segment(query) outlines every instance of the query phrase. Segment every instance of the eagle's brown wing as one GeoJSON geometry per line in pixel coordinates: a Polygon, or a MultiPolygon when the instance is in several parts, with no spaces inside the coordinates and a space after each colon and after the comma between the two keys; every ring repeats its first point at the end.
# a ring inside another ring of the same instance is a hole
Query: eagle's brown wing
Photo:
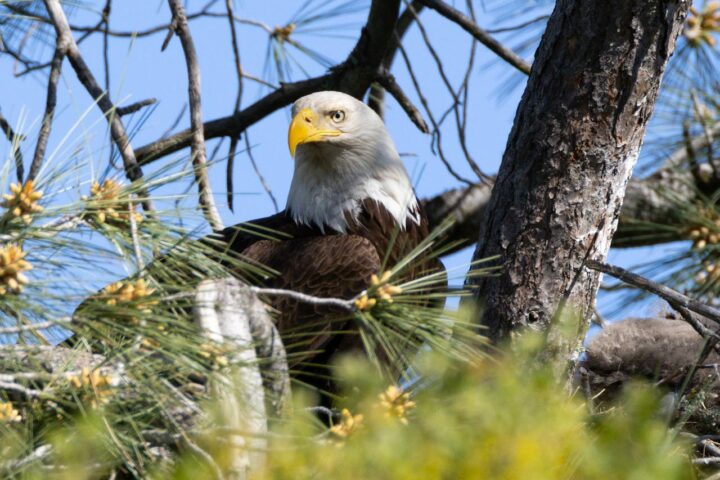
{"type": "MultiPolygon", "coordinates": [[[[380,256],[371,242],[365,238],[357,235],[328,235],[306,237],[279,241],[263,240],[255,242],[242,251],[243,255],[278,271],[279,275],[270,279],[269,286],[300,292],[318,297],[352,298],[368,287],[371,275],[378,272],[381,262],[380,256]]],[[[339,352],[359,348],[361,342],[348,312],[339,308],[296,301],[286,296],[276,296],[269,299],[271,304],[278,312],[277,326],[288,350],[291,363],[297,369],[305,371],[312,370],[312,365],[327,367],[334,355],[339,352]]]]}

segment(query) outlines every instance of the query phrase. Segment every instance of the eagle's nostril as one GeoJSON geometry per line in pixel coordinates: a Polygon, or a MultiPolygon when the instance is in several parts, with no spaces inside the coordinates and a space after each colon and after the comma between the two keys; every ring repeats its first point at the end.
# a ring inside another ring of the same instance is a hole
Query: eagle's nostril
{"type": "Polygon", "coordinates": [[[311,121],[312,121],[310,117],[305,117],[304,119],[307,123],[311,123],[311,121]]]}

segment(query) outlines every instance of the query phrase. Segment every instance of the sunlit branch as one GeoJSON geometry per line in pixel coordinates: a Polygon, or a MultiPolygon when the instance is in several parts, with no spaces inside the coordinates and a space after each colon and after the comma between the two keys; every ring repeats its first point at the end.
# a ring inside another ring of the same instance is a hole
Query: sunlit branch
{"type": "Polygon", "coordinates": [[[68,48],[67,39],[63,36],[57,35],[56,40],[56,46],[51,64],[51,68],[48,81],[45,112],[43,118],[39,134],[33,159],[28,176],[27,180],[34,180],[38,173],[42,164],[45,154],[54,116],[57,100],[57,85],[60,77],[62,65],[68,48]]]}
{"type": "Polygon", "coordinates": [[[419,0],[426,6],[436,11],[451,21],[457,24],[466,31],[508,63],[523,73],[529,75],[531,66],[513,51],[503,45],[461,12],[445,2],[438,0],[419,0]]]}
{"type": "MultiPolygon", "coordinates": [[[[331,68],[328,74],[301,81],[283,84],[277,89],[233,115],[206,122],[204,126],[205,139],[239,135],[247,128],[277,110],[290,104],[300,97],[318,90],[339,90],[358,97],[362,96],[376,77],[387,46],[393,34],[393,29],[399,8],[400,0],[374,0],[371,5],[367,23],[360,38],[345,62],[331,68]]],[[[184,130],[176,134],[158,140],[142,147],[137,150],[138,161],[143,165],[191,145],[192,130],[184,130]]]]}
{"type": "Polygon", "coordinates": [[[216,206],[207,172],[206,149],[202,118],[201,102],[200,71],[196,51],[182,4],[177,0],[168,0],[173,15],[174,29],[175,34],[180,38],[186,61],[188,76],[188,86],[192,133],[191,140],[191,157],[198,186],[200,205],[212,229],[218,231],[223,229],[223,223],[216,206]]]}
{"type": "MultiPolygon", "coordinates": [[[[136,159],[135,153],[130,143],[124,126],[119,116],[115,114],[115,108],[108,95],[101,88],[85,62],[74,39],[65,15],[60,4],[59,0],[44,0],[45,4],[60,41],[67,44],[66,54],[80,81],[98,105],[109,123],[112,137],[121,155],[127,177],[132,181],[139,181],[142,177],[142,170],[136,159]]],[[[145,190],[141,189],[140,196],[144,198],[143,203],[145,210],[152,210],[152,204],[145,190]]]]}

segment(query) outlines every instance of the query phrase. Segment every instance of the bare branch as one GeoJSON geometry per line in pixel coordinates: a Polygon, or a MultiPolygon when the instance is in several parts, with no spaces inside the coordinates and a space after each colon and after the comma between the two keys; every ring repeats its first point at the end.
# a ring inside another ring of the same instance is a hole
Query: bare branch
{"type": "MultiPolygon", "coordinates": [[[[679,215],[680,211],[673,197],[682,198],[687,201],[701,200],[702,195],[712,193],[713,187],[696,183],[690,171],[673,168],[663,168],[648,177],[629,180],[621,211],[618,229],[613,237],[612,244],[613,248],[628,248],[673,242],[683,239],[681,228],[671,228],[676,225],[682,225],[683,218],[679,215]],[[655,230],[652,234],[644,235],[637,229],[644,224],[665,225],[669,227],[662,235],[655,230]]],[[[452,241],[463,241],[450,251],[456,251],[476,241],[481,224],[481,220],[494,183],[489,181],[485,183],[455,188],[423,200],[431,228],[439,226],[448,215],[454,216],[455,222],[446,237],[452,241]]],[[[710,176],[710,168],[706,163],[700,166],[701,176],[710,176]]]]}
{"type": "MultiPolygon", "coordinates": [[[[230,28],[231,42],[238,85],[237,90],[236,98],[233,111],[233,116],[238,113],[241,102],[243,91],[243,75],[239,49],[237,39],[233,10],[233,0],[226,0],[226,6],[227,16],[230,28]]],[[[233,199],[234,191],[233,179],[234,161],[239,137],[235,136],[230,138],[230,145],[228,154],[226,174],[226,184],[228,207],[231,211],[234,211],[233,199]]]]}
{"type": "MultiPolygon", "coordinates": [[[[433,127],[433,144],[437,146],[437,153],[440,159],[450,174],[459,181],[471,186],[475,183],[460,175],[453,167],[447,159],[442,148],[440,126],[436,120],[429,106],[429,104],[423,92],[411,62],[403,46],[398,41],[398,47],[416,92],[425,111],[433,127]]],[[[434,147],[432,152],[435,153],[434,147]]]]}
{"type": "Polygon", "coordinates": [[[24,174],[24,160],[22,152],[20,148],[20,142],[24,140],[24,136],[17,134],[12,128],[8,122],[0,112],[0,129],[2,129],[6,137],[11,144],[11,148],[15,157],[17,181],[22,183],[24,174]]]}
{"type": "MultiPolygon", "coordinates": [[[[480,180],[487,181],[488,175],[484,174],[472,157],[466,145],[463,119],[460,114],[459,107],[462,103],[459,95],[469,80],[469,73],[466,73],[464,81],[460,88],[456,92],[446,72],[441,58],[431,41],[428,33],[420,19],[409,5],[408,10],[416,16],[415,21],[419,29],[422,38],[437,67],[437,70],[449,94],[453,100],[451,107],[443,114],[438,122],[431,119],[434,126],[433,136],[439,152],[442,150],[440,128],[447,114],[451,111],[454,113],[461,148],[467,162],[471,169],[480,180]]],[[[472,67],[475,51],[475,40],[471,46],[471,55],[468,70],[472,67]]],[[[469,6],[474,21],[474,13],[471,2],[469,6]]],[[[428,110],[428,115],[431,115],[428,110]]]]}
{"type": "Polygon", "coordinates": [[[378,83],[390,93],[398,102],[410,119],[423,133],[427,134],[431,133],[421,113],[404,92],[396,81],[394,76],[388,71],[382,68],[378,76],[378,83]]]}
{"type": "Polygon", "coordinates": [[[168,0],[175,24],[175,33],[180,39],[186,60],[188,75],[188,86],[192,133],[191,142],[191,158],[199,191],[199,201],[208,222],[213,230],[218,231],[222,230],[224,226],[214,201],[211,185],[207,173],[207,167],[205,143],[203,128],[201,104],[201,86],[200,70],[194,43],[190,33],[184,8],[179,0],[168,0]]]}
{"type": "Polygon", "coordinates": [[[586,267],[593,270],[608,274],[628,284],[659,296],[673,305],[679,306],[701,315],[719,324],[720,324],[720,310],[684,295],[668,287],[631,272],[620,267],[603,263],[595,260],[587,260],[586,267]]]}
{"type": "MultiPolygon", "coordinates": [[[[135,153],[130,143],[124,126],[119,116],[115,114],[115,107],[107,94],[101,88],[85,62],[73,37],[66,17],[58,0],[43,0],[55,28],[56,34],[67,46],[67,56],[80,81],[98,105],[108,121],[113,139],[121,155],[127,177],[132,181],[139,181],[143,176],[141,168],[136,160],[135,153]]],[[[146,211],[152,210],[152,206],[147,194],[141,189],[141,195],[144,199],[143,204],[146,211]]]]}
{"type": "MultiPolygon", "coordinates": [[[[345,62],[334,67],[327,74],[301,81],[283,84],[277,89],[236,114],[210,121],[204,124],[205,139],[237,136],[250,126],[277,110],[288,105],[303,96],[318,90],[338,90],[360,98],[374,81],[393,34],[399,8],[400,0],[373,0],[365,27],[357,43],[345,62]]],[[[167,138],[161,139],[137,149],[137,158],[142,165],[191,145],[192,130],[185,130],[167,138]]]]}
{"type": "Polygon", "coordinates": [[[671,307],[677,311],[685,321],[693,327],[699,334],[705,338],[710,338],[717,342],[720,338],[717,332],[711,330],[704,325],[696,316],[697,315],[686,308],[674,303],[670,302],[671,307]]]}
{"type": "Polygon", "coordinates": [[[318,306],[324,306],[337,307],[349,311],[354,311],[355,309],[354,299],[347,300],[335,298],[313,296],[291,290],[269,288],[253,287],[249,287],[249,290],[259,295],[282,296],[291,298],[300,302],[318,306]]]}
{"type": "MultiPolygon", "coordinates": [[[[203,127],[206,140],[227,136],[237,136],[250,126],[279,109],[312,92],[329,87],[334,76],[333,74],[327,74],[323,76],[292,83],[284,84],[279,88],[234,115],[224,117],[206,122],[203,127]]],[[[190,146],[191,142],[192,131],[188,129],[155,141],[137,149],[137,158],[142,166],[160,158],[190,146]]]]}
{"type": "MultiPolygon", "coordinates": [[[[398,18],[395,29],[395,33],[387,50],[386,56],[382,63],[382,67],[389,71],[390,70],[398,50],[398,46],[414,21],[417,15],[425,7],[417,0],[412,0],[398,18]]],[[[385,108],[384,97],[385,91],[379,84],[372,84],[368,98],[368,105],[382,118],[384,118],[384,106],[385,108]]]]}
{"type": "MultiPolygon", "coordinates": [[[[128,38],[128,39],[145,37],[164,32],[170,28],[171,24],[163,24],[143,30],[132,30],[122,31],[110,29],[105,21],[102,18],[96,25],[88,26],[69,25],[71,31],[87,34],[80,38],[86,38],[87,35],[99,33],[113,37],[128,38]]],[[[21,7],[19,3],[4,2],[3,6],[14,13],[21,15],[29,19],[43,23],[53,25],[53,21],[51,19],[25,9],[21,7]]],[[[216,1],[209,1],[200,11],[187,15],[187,20],[192,20],[203,17],[216,17],[225,15],[212,13],[209,10],[216,1]]],[[[239,23],[243,23],[260,27],[265,26],[257,22],[236,17],[235,21],[239,23]]],[[[21,75],[27,72],[21,72],[21,75]]]]}
{"type": "Polygon", "coordinates": [[[57,35],[55,49],[51,63],[51,68],[48,81],[45,112],[43,118],[32,163],[28,175],[27,180],[34,180],[38,174],[44,158],[51,129],[57,100],[57,85],[60,77],[62,65],[68,46],[66,37],[57,35]]]}
{"type": "Polygon", "coordinates": [[[549,20],[549,15],[544,14],[523,22],[513,25],[505,27],[501,27],[493,29],[486,29],[485,31],[490,34],[494,34],[507,32],[511,31],[520,30],[530,25],[541,22],[549,20]]]}
{"type": "Polygon", "coordinates": [[[126,106],[120,107],[116,107],[116,114],[122,117],[123,116],[134,113],[138,111],[147,106],[157,103],[157,98],[149,98],[131,104],[126,106]]]}
{"type": "Polygon", "coordinates": [[[69,317],[64,317],[62,318],[48,321],[10,327],[0,327],[0,335],[15,334],[27,331],[34,331],[47,329],[54,326],[71,325],[72,321],[69,317]]]}
{"type": "Polygon", "coordinates": [[[457,24],[466,31],[508,63],[526,75],[530,74],[531,65],[524,60],[514,52],[503,45],[461,12],[446,3],[439,0],[419,0],[424,5],[436,11],[451,21],[457,24]]]}

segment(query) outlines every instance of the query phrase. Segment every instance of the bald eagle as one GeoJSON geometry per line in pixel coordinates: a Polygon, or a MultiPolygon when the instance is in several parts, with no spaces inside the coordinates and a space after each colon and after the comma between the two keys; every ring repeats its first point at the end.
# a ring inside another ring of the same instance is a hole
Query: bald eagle
{"type": "MultiPolygon", "coordinates": [[[[428,221],[416,197],[404,165],[381,118],[363,102],[343,93],[324,90],[301,98],[294,102],[288,136],[289,150],[294,159],[294,172],[285,210],[273,215],[225,229],[221,234],[230,249],[249,261],[265,265],[279,273],[266,281],[268,286],[292,290],[319,297],[352,298],[369,286],[372,276],[394,265],[428,237],[428,221]],[[267,240],[267,231],[277,232],[278,240],[267,240]]],[[[267,299],[278,313],[277,326],[287,348],[295,377],[322,389],[332,388],[325,369],[338,354],[363,348],[355,325],[346,312],[278,296],[267,299]]],[[[403,273],[405,280],[428,272],[444,270],[438,259],[426,257],[403,273]]]]}

